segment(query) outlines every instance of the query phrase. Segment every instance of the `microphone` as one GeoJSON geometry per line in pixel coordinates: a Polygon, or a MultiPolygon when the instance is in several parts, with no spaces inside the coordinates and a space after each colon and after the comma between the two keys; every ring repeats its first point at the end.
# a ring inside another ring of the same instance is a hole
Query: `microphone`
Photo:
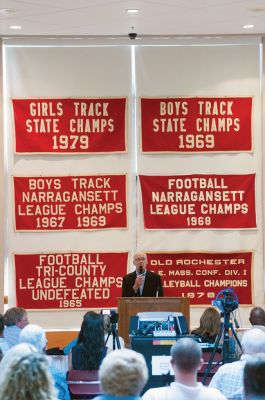
{"type": "Polygon", "coordinates": [[[141,266],[139,266],[139,274],[142,275],[143,273],[143,267],[141,266]]]}
{"type": "Polygon", "coordinates": [[[156,297],[159,297],[159,294],[161,290],[161,286],[159,286],[161,285],[157,286],[156,293],[156,297]]]}

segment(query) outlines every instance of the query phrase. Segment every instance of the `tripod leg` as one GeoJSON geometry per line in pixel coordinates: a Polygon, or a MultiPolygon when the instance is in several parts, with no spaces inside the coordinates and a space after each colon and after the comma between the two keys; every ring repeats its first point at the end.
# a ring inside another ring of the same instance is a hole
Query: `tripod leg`
{"type": "Polygon", "coordinates": [[[110,332],[109,331],[107,337],[105,341],[105,345],[106,345],[110,336],[110,332]]]}
{"type": "Polygon", "coordinates": [[[235,331],[235,330],[232,324],[231,325],[231,329],[233,336],[235,339],[241,351],[242,353],[243,351],[242,346],[240,342],[236,332],[235,331]]]}
{"type": "Polygon", "coordinates": [[[116,324],[112,323],[111,329],[113,342],[113,350],[115,350],[117,344],[117,349],[121,349],[121,347],[120,343],[119,338],[116,327],[116,324]]]}
{"type": "Polygon", "coordinates": [[[202,381],[202,383],[205,384],[207,378],[210,371],[212,367],[212,365],[217,349],[220,342],[220,340],[222,336],[224,327],[224,326],[222,322],[220,328],[218,335],[218,336],[214,345],[214,347],[211,355],[205,372],[202,381]]]}

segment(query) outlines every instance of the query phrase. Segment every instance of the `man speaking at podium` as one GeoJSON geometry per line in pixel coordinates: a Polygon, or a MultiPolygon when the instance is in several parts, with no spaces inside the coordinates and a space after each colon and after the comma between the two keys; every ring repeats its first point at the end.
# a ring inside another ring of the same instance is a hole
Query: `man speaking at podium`
{"type": "Polygon", "coordinates": [[[160,276],[150,271],[146,271],[147,259],[147,254],[140,252],[134,253],[133,263],[136,268],[134,272],[128,274],[123,278],[122,289],[122,297],[163,297],[163,289],[161,280],[160,276]]]}

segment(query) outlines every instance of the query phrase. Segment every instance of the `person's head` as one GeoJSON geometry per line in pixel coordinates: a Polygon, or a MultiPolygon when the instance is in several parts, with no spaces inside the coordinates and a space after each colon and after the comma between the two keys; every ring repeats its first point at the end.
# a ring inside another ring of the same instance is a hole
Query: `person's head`
{"type": "Polygon", "coordinates": [[[133,257],[133,263],[136,268],[136,271],[141,274],[145,272],[147,263],[147,256],[145,253],[141,252],[136,252],[133,257]]]}
{"type": "Polygon", "coordinates": [[[144,357],[140,354],[132,350],[126,349],[116,350],[109,353],[104,359],[99,370],[99,377],[102,389],[104,394],[118,396],[135,396],[139,395],[146,383],[148,378],[148,371],[144,357]]]}
{"type": "Polygon", "coordinates": [[[25,309],[21,307],[12,307],[5,312],[4,317],[4,324],[7,326],[11,326],[15,325],[21,329],[22,329],[28,324],[28,320],[27,313],[26,309],[25,309]]]}
{"type": "Polygon", "coordinates": [[[200,325],[199,329],[202,336],[211,336],[213,337],[217,335],[219,331],[221,321],[220,316],[218,312],[215,308],[211,307],[207,307],[203,313],[200,318],[200,325]]]}
{"type": "Polygon", "coordinates": [[[78,338],[78,344],[82,344],[81,369],[87,370],[91,370],[98,369],[100,364],[102,353],[105,347],[103,319],[102,315],[96,313],[92,311],[88,311],[84,316],[83,320],[78,338]]]}
{"type": "Polygon", "coordinates": [[[36,349],[40,352],[44,352],[46,351],[47,341],[45,332],[43,328],[37,325],[33,324],[29,324],[22,330],[21,330],[19,338],[19,343],[28,343],[36,347],[36,349]]]}
{"type": "Polygon", "coordinates": [[[249,320],[252,325],[260,325],[265,326],[265,312],[263,308],[259,307],[255,307],[251,310],[249,320]]]}
{"type": "Polygon", "coordinates": [[[52,378],[49,371],[47,358],[45,355],[38,352],[32,352],[18,358],[16,362],[14,362],[6,372],[0,388],[0,396],[1,400],[53,400],[57,399],[56,392],[54,387],[52,378]]]}
{"type": "Polygon", "coordinates": [[[259,399],[265,399],[265,354],[258,354],[254,356],[247,360],[244,370],[244,384],[245,398],[246,400],[259,399]]]}
{"type": "Polygon", "coordinates": [[[4,327],[5,327],[4,323],[4,319],[2,314],[0,314],[0,337],[4,336],[3,335],[4,327]]]}
{"type": "Polygon", "coordinates": [[[199,369],[201,368],[203,360],[202,359],[202,351],[198,343],[194,340],[190,338],[182,338],[177,341],[175,345],[172,346],[170,351],[171,357],[171,364],[173,369],[175,373],[188,374],[196,374],[199,369]]]}
{"type": "Polygon", "coordinates": [[[258,329],[250,329],[244,333],[241,344],[242,344],[243,352],[250,355],[265,352],[265,334],[262,330],[258,329]]]}
{"type": "Polygon", "coordinates": [[[37,352],[37,349],[33,346],[27,343],[23,343],[16,345],[9,349],[5,354],[1,361],[1,365],[0,384],[0,388],[2,387],[2,383],[5,378],[9,373],[9,371],[12,367],[15,364],[24,356],[29,354],[33,352],[37,352]]]}

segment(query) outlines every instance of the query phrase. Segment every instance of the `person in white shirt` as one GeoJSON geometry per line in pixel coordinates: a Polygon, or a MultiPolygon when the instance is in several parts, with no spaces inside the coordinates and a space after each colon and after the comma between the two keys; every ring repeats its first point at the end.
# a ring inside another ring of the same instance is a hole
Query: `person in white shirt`
{"type": "Polygon", "coordinates": [[[246,332],[243,337],[242,342],[243,354],[239,361],[234,362],[222,365],[218,370],[212,379],[209,386],[213,388],[216,388],[226,396],[228,400],[244,400],[243,381],[243,374],[245,365],[248,360],[254,355],[260,353],[265,353],[265,333],[259,329],[253,328],[246,332]]]}
{"type": "Polygon", "coordinates": [[[197,381],[197,373],[203,364],[202,353],[200,346],[196,341],[190,338],[182,338],[177,341],[175,345],[171,349],[171,363],[175,376],[175,380],[169,387],[151,388],[143,395],[142,400],[220,400],[225,400],[226,398],[216,389],[211,389],[202,385],[203,384],[197,381]]]}
{"type": "Polygon", "coordinates": [[[6,311],[3,318],[4,318],[5,329],[4,330],[4,336],[9,346],[10,347],[14,346],[19,343],[19,336],[21,332],[22,329],[29,323],[26,309],[25,309],[21,307],[12,307],[6,311]]]}

